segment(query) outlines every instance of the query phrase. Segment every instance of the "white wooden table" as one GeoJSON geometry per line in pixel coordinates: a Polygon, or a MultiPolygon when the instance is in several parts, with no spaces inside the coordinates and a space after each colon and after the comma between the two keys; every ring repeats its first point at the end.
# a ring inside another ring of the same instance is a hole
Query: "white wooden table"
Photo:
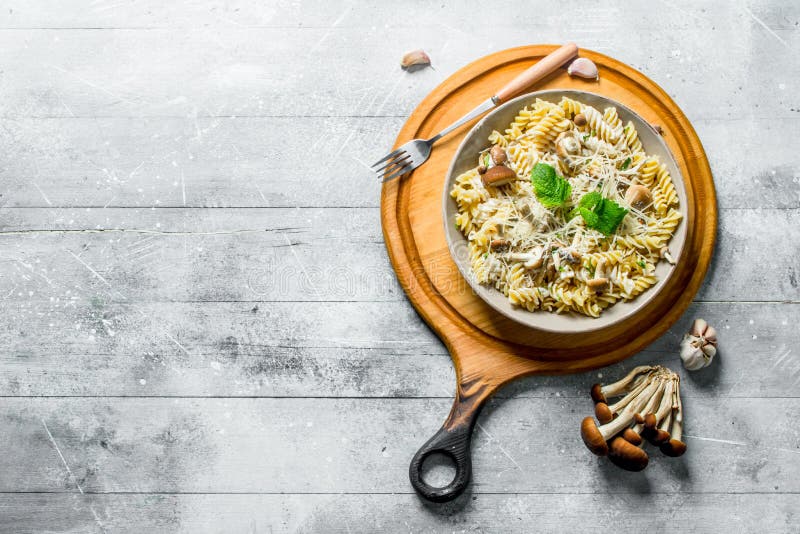
{"type": "Polygon", "coordinates": [[[800,503],[800,363],[798,357],[800,206],[800,61],[800,5],[776,0],[747,2],[550,2],[513,0],[494,8],[485,3],[365,2],[154,1],[67,2],[8,0],[0,10],[0,311],[0,532],[574,532],[625,525],[630,530],[798,532],[800,503]],[[386,150],[413,107],[446,76],[476,57],[511,46],[568,40],[621,59],[661,83],[690,117],[707,149],[718,188],[721,229],[713,267],[693,306],[671,331],[646,351],[612,368],[579,376],[532,379],[506,388],[481,415],[473,444],[474,482],[467,494],[447,506],[420,502],[406,479],[409,458],[440,424],[450,406],[455,378],[446,351],[404,298],[387,260],[379,222],[379,186],[365,165],[386,150]],[[592,410],[587,388],[601,376],[612,379],[636,364],[658,362],[680,370],[676,344],[691,320],[701,315],[721,330],[721,355],[710,369],[683,376],[688,454],[674,461],[655,454],[643,474],[626,473],[589,454],[578,438],[579,421],[592,410]],[[397,68],[401,53],[420,46],[430,53],[435,67],[410,74],[397,68]]]}

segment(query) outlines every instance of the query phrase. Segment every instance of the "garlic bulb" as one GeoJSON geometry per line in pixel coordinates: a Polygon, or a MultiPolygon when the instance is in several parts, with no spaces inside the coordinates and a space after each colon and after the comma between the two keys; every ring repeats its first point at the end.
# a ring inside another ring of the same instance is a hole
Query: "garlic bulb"
{"type": "Polygon", "coordinates": [[[690,332],[685,335],[681,343],[681,347],[680,356],[686,369],[692,371],[700,369],[709,365],[716,354],[717,350],[717,334],[715,329],[709,325],[702,319],[696,319],[693,324],[690,332]]]}

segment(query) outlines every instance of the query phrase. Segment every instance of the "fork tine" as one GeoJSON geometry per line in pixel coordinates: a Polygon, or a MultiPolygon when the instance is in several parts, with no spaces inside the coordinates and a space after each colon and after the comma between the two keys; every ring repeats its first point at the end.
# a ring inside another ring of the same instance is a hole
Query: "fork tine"
{"type": "Polygon", "coordinates": [[[386,170],[388,170],[391,166],[399,164],[411,157],[408,153],[403,152],[402,155],[395,158],[389,161],[384,165],[380,168],[374,169],[374,172],[380,174],[386,170]]]}
{"type": "Polygon", "coordinates": [[[410,161],[400,167],[393,169],[390,174],[386,175],[381,182],[387,182],[392,180],[405,174],[413,169],[412,163],[414,163],[410,161]]]}
{"type": "Polygon", "coordinates": [[[404,151],[402,147],[395,150],[393,151],[388,154],[383,158],[374,163],[371,167],[375,167],[379,164],[387,160],[392,158],[397,155],[404,151]]]}

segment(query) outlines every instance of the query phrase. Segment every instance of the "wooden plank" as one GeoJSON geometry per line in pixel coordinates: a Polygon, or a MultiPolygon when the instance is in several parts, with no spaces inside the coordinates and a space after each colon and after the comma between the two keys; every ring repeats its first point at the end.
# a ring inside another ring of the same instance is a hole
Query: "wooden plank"
{"type": "MultiPolygon", "coordinates": [[[[0,293],[8,300],[27,304],[52,298],[125,302],[218,301],[276,302],[285,301],[406,301],[386,256],[377,209],[197,209],[64,209],[5,209],[0,227],[0,240],[6,253],[0,260],[0,293]]],[[[721,211],[718,240],[711,269],[697,299],[709,301],[800,301],[797,267],[792,246],[800,240],[800,209],[738,209],[721,211]],[[752,242],[755,227],[762,243],[775,243],[769,247],[752,242]]],[[[433,272],[446,272],[447,266],[442,266],[433,272]]]]}
{"type": "Polygon", "coordinates": [[[274,533],[428,532],[432,533],[479,532],[530,533],[533,528],[539,533],[583,531],[588,524],[597,529],[614,530],[624,521],[625,527],[637,531],[726,532],[754,532],[787,533],[795,531],[795,511],[800,504],[800,496],[793,494],[769,495],[662,493],[625,494],[610,493],[566,495],[540,494],[468,494],[453,503],[444,505],[426,504],[411,494],[373,495],[213,495],[137,494],[131,495],[5,494],[0,496],[0,511],[6,528],[17,533],[52,532],[109,532],[133,534],[164,531],[196,534],[229,532],[274,533]]]}
{"type": "MultiPolygon", "coordinates": [[[[716,14],[700,13],[695,20],[674,9],[655,17],[646,6],[593,9],[583,6],[546,17],[531,13],[535,26],[515,18],[490,26],[473,20],[480,7],[469,8],[463,20],[453,19],[451,11],[419,8],[422,24],[412,24],[414,10],[400,3],[384,15],[357,6],[332,8],[312,27],[280,21],[280,27],[248,28],[215,20],[217,27],[167,28],[76,31],[55,29],[0,30],[0,60],[15,77],[6,87],[0,114],[8,116],[73,116],[215,115],[407,115],[441,80],[463,65],[489,52],[517,46],[574,39],[579,45],[614,56],[654,77],[683,105],[691,119],[739,117],[742,113],[763,118],[789,117],[789,92],[778,98],[762,98],[772,73],[781,72],[785,80],[796,78],[800,71],[789,52],[800,43],[800,35],[788,21],[796,17],[796,8],[774,13],[771,20],[782,20],[770,33],[744,10],[730,10],[721,2],[716,14]],[[436,68],[409,74],[399,70],[398,62],[404,51],[422,47],[430,52],[436,68]],[[297,70],[301,58],[315,67],[297,70]],[[575,11],[581,11],[584,24],[576,23],[575,11]],[[670,19],[676,26],[672,32],[663,24],[670,19]],[[627,30],[640,27],[649,37],[627,30]],[[412,28],[395,25],[405,19],[412,28]],[[764,83],[747,83],[753,79],[764,79],[764,83]],[[31,56],[47,61],[27,61],[31,56]],[[703,48],[687,44],[703,42],[703,48]]],[[[769,89],[781,92],[777,82],[769,89]]]]}
{"type": "MultiPolygon", "coordinates": [[[[453,396],[453,371],[445,349],[406,303],[278,303],[258,305],[229,303],[205,304],[111,305],[98,301],[85,307],[72,306],[39,315],[26,309],[16,318],[11,307],[2,306],[9,325],[0,333],[1,355],[0,396],[82,395],[164,396],[445,397],[453,396]]],[[[592,382],[613,379],[637,364],[660,363],[678,371],[682,368],[677,356],[679,340],[694,317],[703,317],[720,330],[720,354],[709,369],[685,375],[683,394],[689,397],[796,397],[800,370],[794,355],[795,333],[790,327],[800,308],[797,304],[754,304],[702,303],[693,305],[681,320],[664,336],[634,358],[600,371],[561,377],[537,377],[521,381],[500,392],[500,396],[584,398],[592,382]]]]}
{"type": "MultiPolygon", "coordinates": [[[[227,493],[231,492],[304,493],[382,493],[409,492],[408,463],[413,453],[440,425],[451,403],[445,399],[147,399],[4,399],[0,408],[0,445],[7,453],[0,457],[0,492],[67,492],[126,492],[227,493]]],[[[595,457],[581,445],[578,428],[581,418],[592,411],[592,401],[557,398],[495,400],[481,415],[473,442],[474,492],[498,493],[534,492],[563,494],[619,492],[800,493],[800,481],[791,466],[800,452],[800,439],[792,426],[800,415],[800,399],[685,399],[687,454],[676,461],[653,452],[650,466],[642,475],[619,471],[605,458],[595,457]]]]}
{"type": "Polygon", "coordinates": [[[393,141],[402,122],[401,118],[348,117],[344,118],[267,118],[159,119],[30,119],[8,120],[0,131],[0,145],[7,153],[2,170],[9,186],[3,197],[4,206],[68,206],[91,207],[121,206],[148,207],[219,207],[223,206],[288,207],[323,206],[379,206],[380,182],[367,165],[380,158],[393,141]]]}
{"type": "MultiPolygon", "coordinates": [[[[157,0],[98,2],[87,8],[83,2],[74,0],[58,2],[26,2],[22,0],[8,0],[8,9],[0,14],[0,28],[36,28],[41,27],[83,29],[88,28],[221,28],[254,27],[278,28],[293,27],[328,28],[350,30],[369,28],[383,22],[394,28],[410,29],[438,25],[440,20],[457,21],[466,32],[482,25],[470,17],[484,5],[477,0],[459,2],[441,13],[413,3],[401,3],[378,5],[362,0],[342,5],[326,3],[311,6],[301,5],[285,0],[272,2],[267,6],[253,0],[230,0],[221,5],[190,1],[162,3],[157,0]]],[[[730,19],[740,24],[748,21],[723,10],[730,5],[722,0],[707,1],[700,5],[685,0],[665,5],[658,10],[659,17],[653,17],[653,7],[614,1],[601,9],[588,7],[574,0],[565,2],[564,9],[553,10],[546,18],[538,11],[519,10],[515,15],[518,24],[538,31],[573,21],[570,30],[580,31],[625,24],[634,19],[643,31],[658,29],[677,31],[690,29],[698,24],[730,19]],[[568,13],[580,7],[587,16],[577,20],[568,13]]],[[[751,11],[774,30],[793,29],[791,21],[798,9],[793,4],[777,5],[771,0],[756,0],[747,4],[751,11]]],[[[500,27],[511,26],[508,20],[497,20],[500,27]]]]}
{"type": "MultiPolygon", "coordinates": [[[[245,117],[241,118],[51,119],[6,119],[0,129],[0,146],[6,155],[0,166],[6,186],[1,203],[8,207],[204,207],[243,206],[247,207],[348,206],[378,207],[381,186],[367,165],[379,159],[392,144],[404,119],[397,117],[245,117]]],[[[789,143],[760,143],[763,138],[800,137],[800,121],[795,113],[792,118],[751,118],[695,120],[694,124],[709,156],[722,208],[800,208],[800,185],[796,176],[795,155],[789,143]],[[759,157],[741,158],[742,146],[759,146],[759,157]]]]}

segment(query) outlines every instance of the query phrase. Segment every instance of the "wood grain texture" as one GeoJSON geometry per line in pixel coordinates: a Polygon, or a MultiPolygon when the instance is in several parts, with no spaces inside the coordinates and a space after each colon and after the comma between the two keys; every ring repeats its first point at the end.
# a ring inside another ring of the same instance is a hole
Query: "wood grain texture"
{"type": "Polygon", "coordinates": [[[791,141],[800,135],[799,65],[792,54],[800,42],[800,5],[772,0],[688,2],[506,1],[507,15],[486,26],[478,0],[433,6],[425,3],[194,1],[13,1],[0,8],[0,183],[0,293],[3,297],[0,364],[0,431],[3,461],[0,530],[15,532],[531,532],[576,531],[586,527],[698,531],[795,532],[799,471],[792,452],[800,444],[785,413],[796,418],[798,290],[796,252],[800,199],[797,153],[791,141]],[[454,392],[454,373],[446,350],[406,301],[390,267],[379,229],[380,186],[365,166],[390,147],[406,117],[445,78],[474,59],[506,47],[570,40],[627,62],[660,84],[687,114],[706,148],[717,188],[720,217],[716,255],[695,302],[669,331],[631,359],[593,373],[525,379],[501,391],[478,422],[474,468],[485,484],[448,506],[425,506],[404,482],[412,452],[434,431],[454,392]],[[722,351],[711,369],[682,375],[688,423],[702,440],[691,442],[684,469],[655,457],[643,479],[633,479],[574,448],[575,423],[590,410],[585,389],[600,377],[618,377],[633,365],[658,362],[680,370],[674,352],[679,335],[696,315],[723,328],[722,351]],[[432,56],[434,68],[406,74],[396,66],[402,53],[421,46],[432,56]],[[81,496],[37,418],[44,419],[77,479],[91,482],[81,496]],[[351,469],[340,484],[325,479],[329,455],[351,469]],[[332,493],[291,493],[301,484],[286,480],[292,468],[310,475],[304,485],[332,493]],[[279,473],[268,494],[246,492],[264,484],[251,471],[279,473]],[[238,438],[206,437],[227,420],[238,438]],[[772,442],[766,424],[775,412],[781,443],[772,442]],[[581,481],[580,489],[556,488],[565,475],[581,481]],[[110,452],[99,443],[109,436],[126,445],[110,452]],[[280,228],[292,228],[291,246],[281,247],[280,228]],[[172,429],[158,455],[155,435],[172,429]],[[310,434],[297,431],[316,413],[310,434]],[[226,465],[214,480],[203,470],[226,465]],[[270,466],[258,447],[273,451],[270,466]],[[111,288],[69,253],[103,276],[111,288]],[[351,451],[365,452],[366,467],[351,451]],[[172,485],[172,494],[149,491],[172,485]]]}
{"type": "Polygon", "coordinates": [[[689,532],[738,531],[793,532],[795,512],[800,500],[795,494],[766,495],[670,493],[653,496],[646,494],[557,495],[535,494],[468,494],[455,503],[433,507],[424,505],[414,494],[333,495],[173,494],[94,494],[83,497],[65,494],[0,494],[0,511],[9,529],[21,533],[56,531],[91,533],[108,531],[137,534],[142,531],[196,534],[231,532],[291,532],[310,534],[321,532],[343,534],[358,532],[480,532],[492,530],[501,522],[504,532],[527,534],[535,523],[537,532],[552,533],[582,530],[587,524],[613,531],[623,515],[627,524],[647,525],[656,530],[678,529],[689,532]],[[653,513],[652,505],[680,511],[669,517],[653,513]]]}
{"type": "MultiPolygon", "coordinates": [[[[105,399],[19,399],[3,399],[0,417],[5,432],[0,439],[4,451],[13,447],[16,454],[0,457],[0,492],[36,492],[83,493],[281,493],[411,493],[407,476],[410,457],[437,428],[452,399],[300,399],[208,399],[125,398],[110,403],[105,399]]],[[[690,452],[679,459],[665,458],[651,448],[651,463],[643,474],[622,473],[605,458],[594,457],[580,442],[579,421],[594,409],[588,394],[580,399],[560,397],[491,400],[478,420],[472,446],[475,474],[473,493],[652,493],[654,499],[660,493],[800,493],[800,481],[786,465],[795,462],[800,449],[792,422],[800,416],[800,400],[769,398],[696,398],[687,403],[685,433],[690,452]]]]}

